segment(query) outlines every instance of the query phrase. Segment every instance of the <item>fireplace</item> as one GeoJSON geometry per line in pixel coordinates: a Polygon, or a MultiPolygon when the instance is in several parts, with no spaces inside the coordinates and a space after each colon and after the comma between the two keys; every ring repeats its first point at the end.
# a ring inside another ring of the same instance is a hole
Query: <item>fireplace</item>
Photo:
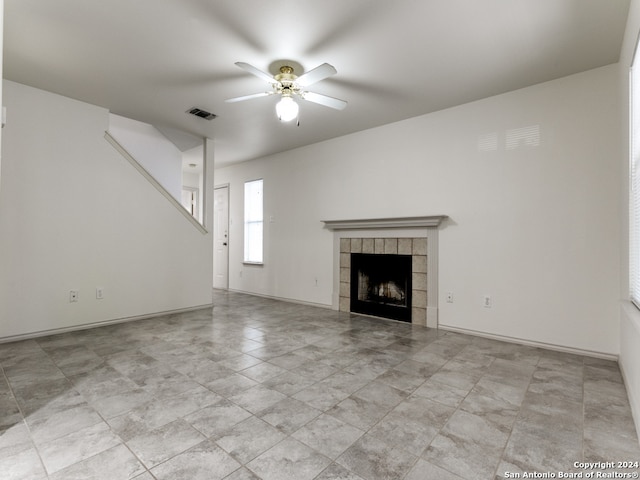
{"type": "Polygon", "coordinates": [[[412,255],[351,253],[350,311],[354,312],[373,315],[381,317],[410,322],[412,318],[412,259],[412,255]]]}
{"type": "Polygon", "coordinates": [[[339,309],[343,311],[348,311],[401,320],[424,325],[427,315],[427,274],[428,266],[427,255],[428,245],[427,238],[421,237],[377,237],[373,238],[361,237],[340,238],[339,309]],[[396,262],[392,257],[405,257],[400,262],[410,261],[410,266],[405,268],[408,276],[407,280],[394,278],[398,275],[393,274],[387,279],[376,278],[367,280],[373,286],[378,283],[378,297],[380,292],[380,282],[393,282],[389,296],[396,299],[383,302],[388,303],[398,302],[404,294],[404,306],[411,312],[408,318],[404,314],[397,315],[398,308],[385,307],[374,312],[369,302],[352,304],[352,298],[358,299],[357,289],[352,286],[360,281],[356,269],[352,269],[352,257],[359,261],[354,254],[363,254],[363,259],[372,256],[383,257],[381,268],[375,267],[373,272],[363,272],[370,277],[379,275],[380,271],[386,270],[386,262],[396,262]],[[405,285],[405,293],[402,295],[395,290],[405,285]],[[386,313],[379,310],[387,310],[386,313]]]}
{"type": "Polygon", "coordinates": [[[438,238],[439,224],[448,217],[444,215],[434,215],[419,217],[403,217],[344,220],[322,220],[326,228],[334,232],[334,256],[336,268],[334,275],[333,306],[343,312],[351,312],[351,285],[352,281],[351,264],[351,253],[383,255],[406,255],[411,257],[411,283],[407,285],[407,293],[405,297],[411,311],[411,323],[437,328],[438,322],[438,284],[437,280],[438,238]]]}

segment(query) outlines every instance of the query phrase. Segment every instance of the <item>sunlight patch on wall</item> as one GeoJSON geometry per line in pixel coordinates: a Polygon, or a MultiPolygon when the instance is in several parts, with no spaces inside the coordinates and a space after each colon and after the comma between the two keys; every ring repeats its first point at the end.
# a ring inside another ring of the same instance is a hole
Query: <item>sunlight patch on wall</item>
{"type": "Polygon", "coordinates": [[[540,145],[540,125],[532,125],[524,127],[506,130],[506,150],[512,150],[521,146],[528,147],[536,147],[540,145]]]}
{"type": "MultiPolygon", "coordinates": [[[[540,128],[539,124],[505,130],[504,146],[505,150],[514,150],[518,148],[538,147],[541,143],[540,128]]],[[[499,136],[498,132],[490,132],[477,135],[477,149],[482,152],[495,151],[499,150],[499,136]]]]}

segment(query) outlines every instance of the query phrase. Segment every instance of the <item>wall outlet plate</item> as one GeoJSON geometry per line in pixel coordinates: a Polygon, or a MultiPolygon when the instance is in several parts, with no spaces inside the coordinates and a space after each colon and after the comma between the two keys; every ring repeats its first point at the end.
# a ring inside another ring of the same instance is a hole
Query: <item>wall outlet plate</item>
{"type": "Polygon", "coordinates": [[[492,306],[492,300],[491,296],[487,295],[486,294],[483,298],[483,306],[486,308],[491,308],[492,306]]]}

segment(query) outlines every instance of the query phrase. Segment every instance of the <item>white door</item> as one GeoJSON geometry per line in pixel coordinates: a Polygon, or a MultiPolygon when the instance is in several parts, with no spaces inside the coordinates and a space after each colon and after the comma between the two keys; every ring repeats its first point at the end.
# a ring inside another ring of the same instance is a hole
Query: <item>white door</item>
{"type": "Polygon", "coordinates": [[[214,274],[213,287],[219,289],[228,289],[228,266],[229,262],[228,255],[229,249],[228,245],[229,241],[229,186],[214,188],[214,263],[213,268],[214,274]]]}

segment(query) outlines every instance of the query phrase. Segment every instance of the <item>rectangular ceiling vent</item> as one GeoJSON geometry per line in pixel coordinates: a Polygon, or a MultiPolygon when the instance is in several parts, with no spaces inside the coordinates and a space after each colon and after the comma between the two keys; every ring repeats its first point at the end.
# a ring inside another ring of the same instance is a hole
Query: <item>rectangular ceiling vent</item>
{"type": "Polygon", "coordinates": [[[194,107],[187,112],[191,114],[207,120],[213,120],[217,116],[214,114],[198,108],[194,107]]]}

